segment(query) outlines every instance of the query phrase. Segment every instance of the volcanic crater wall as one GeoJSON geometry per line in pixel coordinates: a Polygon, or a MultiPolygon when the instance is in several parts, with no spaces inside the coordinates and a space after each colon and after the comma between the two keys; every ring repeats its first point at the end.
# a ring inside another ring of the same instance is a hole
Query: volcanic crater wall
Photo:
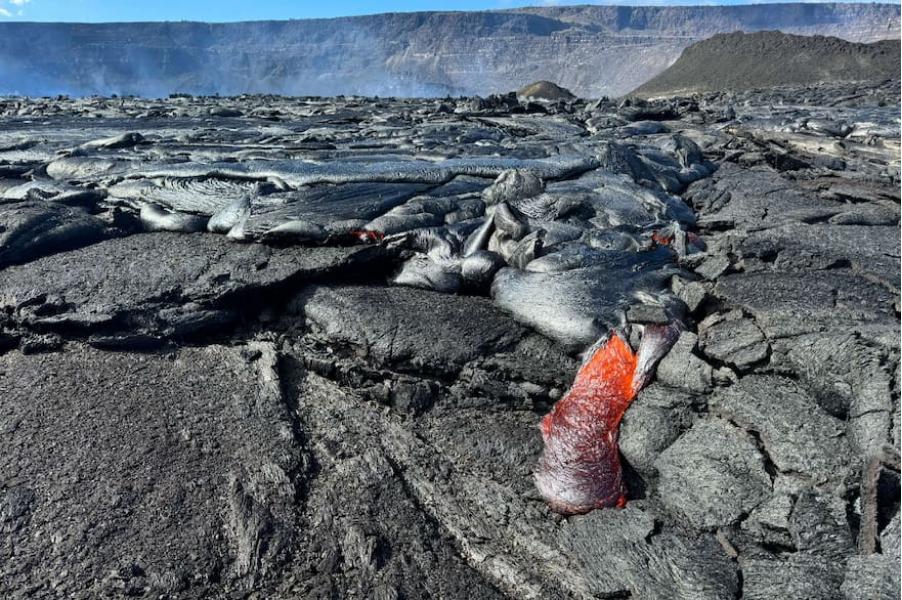
{"type": "Polygon", "coordinates": [[[538,79],[552,79],[584,97],[625,94],[669,67],[689,44],[718,33],[775,29],[804,35],[823,34],[859,42],[899,37],[900,7],[896,5],[852,4],[807,5],[801,3],[760,6],[710,7],[548,7],[496,12],[423,12],[318,20],[270,21],[210,24],[193,22],[80,24],[46,23],[0,23],[0,94],[49,95],[129,94],[155,96],[178,92],[201,94],[276,93],[296,95],[361,94],[365,95],[428,96],[506,92],[538,79]]]}

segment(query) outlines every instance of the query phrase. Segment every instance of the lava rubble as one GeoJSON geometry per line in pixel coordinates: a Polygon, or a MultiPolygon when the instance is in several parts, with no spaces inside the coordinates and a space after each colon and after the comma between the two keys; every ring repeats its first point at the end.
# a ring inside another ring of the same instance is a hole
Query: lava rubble
{"type": "Polygon", "coordinates": [[[689,598],[899,598],[899,82],[778,88],[657,101],[518,100],[516,95],[436,100],[246,97],[0,99],[0,595],[6,598],[689,598]],[[573,383],[584,351],[613,330],[636,349],[645,329],[670,323],[683,328],[651,380],[624,414],[619,440],[627,505],[564,518],[548,509],[532,479],[543,445],[538,423],[573,383]]]}

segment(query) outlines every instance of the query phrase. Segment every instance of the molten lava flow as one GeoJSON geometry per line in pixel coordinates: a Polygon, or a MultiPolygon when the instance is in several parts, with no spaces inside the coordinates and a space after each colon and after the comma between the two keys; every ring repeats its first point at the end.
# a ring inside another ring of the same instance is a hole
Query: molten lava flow
{"type": "Polygon", "coordinates": [[[672,234],[664,233],[660,231],[655,231],[652,235],[652,241],[659,245],[666,246],[670,246],[673,241],[674,237],[672,234]]]}
{"type": "Polygon", "coordinates": [[[383,241],[385,234],[379,231],[365,230],[352,230],[349,234],[351,237],[362,243],[379,243],[383,241]]]}
{"type": "MultiPolygon", "coordinates": [[[[651,239],[653,243],[659,246],[670,246],[674,243],[675,235],[672,228],[665,228],[652,232],[651,239]]],[[[697,234],[693,232],[685,232],[686,240],[691,245],[696,246],[699,250],[703,250],[705,248],[705,244],[697,234]]]]}
{"type": "Polygon", "coordinates": [[[619,426],[624,413],[641,388],[648,382],[655,364],[667,352],[680,332],[676,326],[647,326],[638,353],[634,353],[627,342],[615,332],[597,349],[580,369],[571,388],[542,420],[541,427],[545,448],[535,474],[536,485],[552,510],[564,514],[578,514],[605,507],[621,507],[626,503],[618,445],[619,426]]]}

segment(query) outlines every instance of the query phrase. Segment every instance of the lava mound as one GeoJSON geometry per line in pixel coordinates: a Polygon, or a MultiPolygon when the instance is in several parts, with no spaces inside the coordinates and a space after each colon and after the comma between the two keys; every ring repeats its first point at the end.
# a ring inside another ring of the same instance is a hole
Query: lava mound
{"type": "Polygon", "coordinates": [[[749,34],[738,32],[717,35],[688,47],[671,67],[635,90],[632,94],[641,97],[669,96],[688,93],[751,89],[782,85],[791,85],[843,81],[880,81],[900,77],[900,44],[898,40],[885,40],[867,44],[849,42],[838,38],[821,36],[798,36],[775,31],[765,31],[749,34]]]}
{"type": "Polygon", "coordinates": [[[552,82],[543,80],[524,86],[517,91],[517,97],[524,100],[541,101],[564,101],[573,100],[577,97],[570,91],[552,82]]]}

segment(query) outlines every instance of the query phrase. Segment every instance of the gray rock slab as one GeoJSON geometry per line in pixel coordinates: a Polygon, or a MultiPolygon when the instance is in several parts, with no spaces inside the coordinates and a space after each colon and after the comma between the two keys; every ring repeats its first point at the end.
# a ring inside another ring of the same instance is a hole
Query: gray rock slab
{"type": "Polygon", "coordinates": [[[626,412],[621,423],[619,442],[621,454],[632,467],[644,477],[653,478],[657,473],[654,463],[660,453],[673,443],[680,435],[690,427],[694,419],[693,407],[696,403],[696,398],[686,392],[654,383],[641,391],[626,412]]]}
{"type": "Polygon", "coordinates": [[[792,547],[792,541],[789,531],[790,525],[789,521],[794,505],[794,499],[791,495],[777,493],[753,510],[742,524],[743,530],[749,532],[762,544],[780,545],[786,547],[792,547]]]}
{"type": "Polygon", "coordinates": [[[800,494],[795,503],[789,523],[789,530],[796,548],[812,555],[821,556],[840,564],[857,551],[848,522],[846,501],[836,496],[819,494],[811,490],[805,490],[800,494]]]}
{"type": "Polygon", "coordinates": [[[744,318],[740,315],[727,315],[713,323],[702,323],[699,327],[699,346],[702,353],[716,360],[741,370],[747,369],[753,365],[762,361],[768,357],[770,349],[763,333],[751,319],[744,318]]]}
{"type": "Polygon", "coordinates": [[[701,394],[711,391],[713,378],[713,370],[711,366],[694,354],[698,341],[698,335],[685,330],[658,365],[656,373],[656,380],[667,386],[677,388],[690,393],[701,394]]]}
{"type": "MultiPolygon", "coordinates": [[[[420,597],[436,593],[454,597],[498,599],[505,597],[477,561],[468,565],[466,552],[457,551],[453,538],[410,484],[412,478],[388,448],[393,440],[405,445],[413,440],[399,425],[400,436],[392,436],[393,417],[327,380],[309,374],[288,356],[282,368],[285,399],[297,409],[298,426],[309,447],[317,472],[303,504],[295,507],[305,523],[297,547],[301,555],[294,579],[286,577],[270,597],[340,597],[350,595],[369,598],[420,597]]],[[[420,466],[437,485],[443,475],[422,462],[420,466]]],[[[440,502],[439,493],[425,497],[440,502]]]]}
{"type": "Polygon", "coordinates": [[[884,226],[868,225],[841,225],[792,223],[752,233],[743,240],[738,250],[743,256],[762,258],[771,264],[773,269],[781,271],[806,271],[831,268],[836,265],[849,265],[857,272],[878,279],[886,285],[898,288],[899,280],[900,233],[897,225],[884,226]]]}
{"type": "Polygon", "coordinates": [[[407,365],[408,369],[421,369],[442,373],[455,372],[465,363],[485,355],[512,348],[526,334],[526,330],[485,298],[448,295],[426,290],[397,287],[347,286],[313,286],[303,291],[291,301],[289,310],[300,314],[332,343],[352,344],[361,355],[370,357],[382,365],[407,365]]]}
{"type": "Polygon", "coordinates": [[[349,266],[378,250],[373,248],[272,248],[260,245],[236,245],[214,234],[194,234],[155,233],[112,239],[77,250],[43,258],[26,266],[10,267],[0,272],[0,304],[19,323],[52,328],[67,327],[88,331],[99,328],[155,334],[190,332],[201,326],[215,327],[228,317],[226,304],[242,298],[252,302],[255,296],[275,286],[324,275],[349,266]]]}
{"type": "Polygon", "coordinates": [[[673,598],[731,598],[737,591],[736,569],[712,536],[701,536],[691,539],[670,531],[653,536],[654,520],[650,515],[636,508],[629,507],[620,511],[596,511],[585,516],[572,518],[561,532],[562,540],[581,564],[582,573],[588,580],[592,595],[604,597],[631,596],[656,599],[673,598]]]}
{"type": "Polygon", "coordinates": [[[662,453],[654,463],[660,475],[657,492],[668,509],[696,528],[709,529],[732,524],[767,499],[772,491],[771,479],[765,469],[764,459],[748,434],[720,419],[712,418],[700,420],[662,453]]]}
{"type": "Polygon", "coordinates": [[[881,550],[883,554],[890,556],[896,556],[900,554],[900,516],[898,512],[880,534],[881,550]]]}
{"type": "Polygon", "coordinates": [[[889,440],[894,409],[893,378],[892,366],[898,362],[898,339],[894,336],[888,340],[889,332],[876,339],[853,332],[837,332],[830,331],[777,340],[774,344],[775,353],[782,358],[776,362],[790,367],[803,378],[808,387],[813,391],[819,404],[830,413],[847,420],[848,435],[855,448],[863,455],[876,455],[889,440]]]}
{"type": "Polygon", "coordinates": [[[717,229],[741,228],[751,231],[784,224],[788,221],[803,222],[828,218],[841,212],[843,205],[839,201],[823,199],[785,179],[776,172],[764,169],[745,169],[725,162],[712,177],[690,186],[687,194],[692,203],[701,214],[698,220],[699,227],[717,229]]]}
{"type": "Polygon", "coordinates": [[[711,411],[758,435],[769,458],[780,472],[794,475],[815,485],[838,486],[848,477],[851,469],[861,461],[852,454],[845,432],[845,424],[824,411],[804,388],[794,381],[780,377],[749,375],[732,386],[718,390],[708,401],[711,411]]]}
{"type": "Polygon", "coordinates": [[[869,327],[884,330],[898,321],[893,305],[898,296],[884,287],[848,270],[838,269],[818,272],[765,272],[743,273],[724,276],[716,284],[714,293],[728,303],[745,309],[755,317],[757,324],[769,338],[784,337],[829,329],[851,329],[869,327]]]}

